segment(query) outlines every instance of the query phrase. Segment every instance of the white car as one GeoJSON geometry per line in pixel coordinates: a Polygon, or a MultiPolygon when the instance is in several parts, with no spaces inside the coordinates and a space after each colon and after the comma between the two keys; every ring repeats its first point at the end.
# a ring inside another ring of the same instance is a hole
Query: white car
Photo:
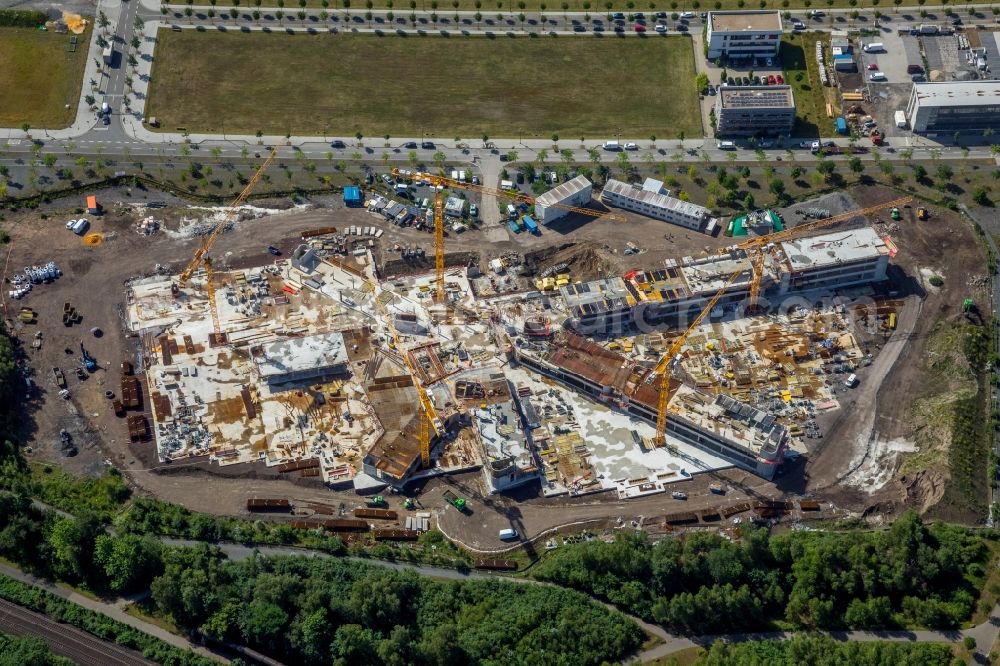
{"type": "Polygon", "coordinates": [[[630,143],[632,142],[628,143],[624,143],[624,149],[628,151],[637,151],[638,147],[636,143],[630,143]]]}
{"type": "Polygon", "coordinates": [[[689,11],[685,11],[680,14],[680,17],[684,19],[689,19],[694,17],[694,13],[689,11]]]}
{"type": "Polygon", "coordinates": [[[667,26],[662,24],[657,24],[655,28],[655,31],[659,33],[666,33],[668,30],[667,26]]]}
{"type": "Polygon", "coordinates": [[[77,221],[76,219],[70,219],[65,225],[67,230],[70,230],[76,225],[77,221]]]}

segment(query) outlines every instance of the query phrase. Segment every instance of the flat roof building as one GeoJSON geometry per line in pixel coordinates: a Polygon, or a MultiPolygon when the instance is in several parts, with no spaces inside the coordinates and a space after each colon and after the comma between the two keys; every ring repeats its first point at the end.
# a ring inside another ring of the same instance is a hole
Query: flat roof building
{"type": "Polygon", "coordinates": [[[790,133],[794,125],[796,112],[791,86],[768,86],[736,87],[726,86],[720,88],[716,102],[717,136],[752,135],[777,135],[790,133]]]}
{"type": "Polygon", "coordinates": [[[913,84],[906,110],[906,116],[914,133],[927,133],[981,132],[987,129],[1000,130],[1000,80],[976,80],[972,81],[930,82],[913,84]]]}
{"type": "Polygon", "coordinates": [[[859,229],[791,240],[779,243],[779,262],[783,265],[779,293],[836,286],[840,288],[885,280],[890,251],[882,237],[871,227],[859,229]]]}
{"type": "Polygon", "coordinates": [[[547,224],[568,214],[570,211],[559,206],[580,207],[586,206],[591,200],[592,196],[592,183],[585,177],[580,175],[544,193],[535,200],[535,213],[538,220],[541,224],[547,224]]]}
{"type": "Polygon", "coordinates": [[[780,13],[776,11],[755,11],[735,12],[709,12],[707,26],[708,58],[713,59],[725,56],[736,59],[772,57],[778,54],[783,27],[780,13]]]}
{"type": "Polygon", "coordinates": [[[261,354],[256,356],[259,371],[262,379],[272,384],[277,384],[295,381],[309,380],[319,377],[349,373],[348,357],[343,334],[339,332],[335,332],[295,338],[285,338],[262,347],[261,354]]]}
{"type": "Polygon", "coordinates": [[[691,229],[710,233],[714,228],[717,220],[711,217],[711,211],[704,207],[670,196],[662,190],[662,183],[651,179],[642,187],[615,180],[609,178],[601,194],[601,200],[610,205],[691,229]]]}

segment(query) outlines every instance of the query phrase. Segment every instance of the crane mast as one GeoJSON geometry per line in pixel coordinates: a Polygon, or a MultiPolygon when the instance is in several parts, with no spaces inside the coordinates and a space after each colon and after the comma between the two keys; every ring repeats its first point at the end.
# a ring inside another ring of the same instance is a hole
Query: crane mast
{"type": "MultiPolygon", "coordinates": [[[[893,201],[811,222],[770,234],[749,239],[737,244],[736,248],[747,252],[748,257],[751,261],[751,281],[748,299],[751,307],[756,307],[762,280],[764,256],[764,247],[769,244],[792,238],[801,233],[860,216],[864,216],[885,208],[903,206],[911,201],[912,197],[903,197],[893,201]]],[[[664,447],[666,439],[666,420],[671,369],[687,338],[702,322],[715,306],[729,287],[745,270],[734,272],[709,301],[694,320],[671,345],[646,379],[646,383],[651,383],[659,376],[655,445],[664,447]]]]}

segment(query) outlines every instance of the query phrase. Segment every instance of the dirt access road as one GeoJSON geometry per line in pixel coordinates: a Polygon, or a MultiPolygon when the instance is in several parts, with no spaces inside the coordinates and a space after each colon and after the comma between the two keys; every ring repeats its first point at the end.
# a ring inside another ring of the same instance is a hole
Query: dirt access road
{"type": "MultiPolygon", "coordinates": [[[[926,511],[942,498],[948,470],[932,467],[904,477],[898,473],[899,463],[914,452],[917,435],[914,414],[914,402],[944,389],[927,368],[928,339],[937,322],[961,316],[962,302],[968,296],[983,304],[989,303],[988,288],[974,285],[987,274],[985,258],[968,223],[954,212],[931,206],[929,220],[921,222],[915,218],[916,204],[902,210],[902,220],[893,225],[886,214],[882,217],[899,252],[890,260],[890,283],[885,289],[886,295],[907,301],[899,315],[898,330],[889,341],[876,334],[863,340],[876,355],[874,364],[858,373],[861,381],[848,408],[839,410],[819,446],[810,450],[807,468],[808,485],[839,505],[875,509],[888,518],[910,505],[926,511]],[[935,287],[927,282],[932,274],[943,277],[943,286],[935,287]],[[897,356],[890,369],[886,367],[891,354],[897,356]]],[[[860,205],[868,206],[896,198],[899,194],[881,187],[862,187],[852,192],[860,205]]],[[[978,523],[983,517],[957,513],[949,518],[961,522],[978,523]]]]}

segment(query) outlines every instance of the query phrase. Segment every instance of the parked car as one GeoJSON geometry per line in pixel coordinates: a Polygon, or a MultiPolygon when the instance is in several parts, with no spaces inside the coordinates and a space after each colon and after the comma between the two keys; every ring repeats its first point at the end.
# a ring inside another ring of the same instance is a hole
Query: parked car
{"type": "Polygon", "coordinates": [[[694,13],[689,11],[685,11],[680,14],[680,18],[685,19],[689,19],[694,17],[694,13]]]}
{"type": "Polygon", "coordinates": [[[878,65],[875,63],[870,63],[867,68],[870,71],[878,71],[878,65]]]}
{"type": "Polygon", "coordinates": [[[660,11],[662,12],[656,12],[655,15],[656,19],[661,20],[665,20],[668,18],[668,14],[665,12],[660,11]]]}
{"type": "Polygon", "coordinates": [[[688,496],[684,493],[676,491],[674,491],[671,495],[673,499],[682,500],[686,500],[688,496]]]}
{"type": "Polygon", "coordinates": [[[784,80],[782,76],[780,75],[776,75],[776,81],[778,85],[780,85],[784,84],[784,80]]]}
{"type": "Polygon", "coordinates": [[[637,151],[638,147],[636,143],[629,142],[624,144],[624,149],[627,151],[637,151]]]}
{"type": "Polygon", "coordinates": [[[276,256],[280,256],[282,253],[280,249],[270,244],[267,248],[268,252],[272,255],[276,256]]]}
{"type": "Polygon", "coordinates": [[[646,29],[645,25],[644,25],[640,23],[635,23],[633,27],[634,27],[634,31],[637,33],[644,33],[646,29]]]}
{"type": "Polygon", "coordinates": [[[907,74],[923,74],[923,69],[921,65],[912,64],[907,66],[907,74]]]}
{"type": "Polygon", "coordinates": [[[417,147],[417,143],[412,141],[404,143],[404,148],[409,149],[416,149],[417,147]]]}
{"type": "Polygon", "coordinates": [[[478,216],[478,208],[476,204],[471,204],[470,206],[469,213],[470,217],[475,218],[479,217],[478,216]]]}
{"type": "Polygon", "coordinates": [[[346,148],[346,145],[344,141],[340,140],[335,140],[330,143],[331,147],[337,149],[341,149],[346,148]]]}
{"type": "Polygon", "coordinates": [[[645,17],[643,12],[637,12],[633,14],[633,18],[637,21],[645,21],[645,17]]]}
{"type": "Polygon", "coordinates": [[[612,14],[612,20],[619,21],[624,21],[625,19],[625,15],[620,12],[616,12],[612,14]]]}
{"type": "Polygon", "coordinates": [[[668,30],[667,26],[662,24],[657,24],[655,27],[655,31],[659,33],[666,33],[668,30]]]}
{"type": "Polygon", "coordinates": [[[911,81],[914,82],[926,82],[926,77],[922,74],[916,74],[911,77],[911,81]]]}
{"type": "Polygon", "coordinates": [[[776,80],[774,75],[768,75],[767,80],[767,84],[770,85],[774,85],[776,84],[776,80]]]}
{"type": "Polygon", "coordinates": [[[765,62],[767,67],[772,67],[773,65],[773,59],[769,57],[768,59],[767,57],[765,62]]]}
{"type": "Polygon", "coordinates": [[[688,27],[686,24],[682,23],[678,23],[676,26],[676,30],[679,31],[684,32],[688,31],[688,27]]]}
{"type": "Polygon", "coordinates": [[[421,148],[427,150],[431,150],[435,149],[435,146],[434,142],[429,141],[425,141],[421,143],[421,148]]]}

